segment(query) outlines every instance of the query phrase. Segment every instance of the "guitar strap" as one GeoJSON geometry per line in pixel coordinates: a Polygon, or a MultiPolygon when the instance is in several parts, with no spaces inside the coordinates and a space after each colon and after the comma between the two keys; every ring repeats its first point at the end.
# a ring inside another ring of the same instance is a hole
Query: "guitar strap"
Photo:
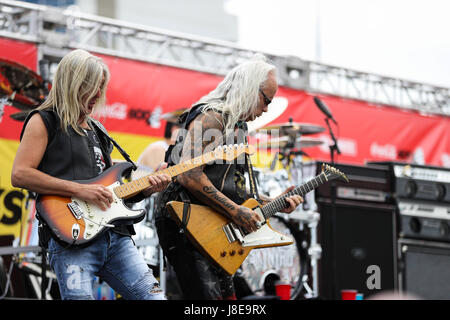
{"type": "Polygon", "coordinates": [[[109,135],[104,127],[94,119],[90,119],[90,123],[92,124],[106,136],[104,137],[107,137],[117,149],[120,152],[124,159],[132,164],[133,171],[135,171],[137,168],[136,164],[132,161],[130,157],[118,143],[109,135]]]}
{"type": "Polygon", "coordinates": [[[183,189],[180,193],[180,197],[183,203],[183,212],[182,219],[179,231],[179,233],[186,234],[187,225],[189,221],[191,212],[191,205],[190,207],[191,202],[189,198],[183,189]]]}
{"type": "MultiPolygon", "coordinates": [[[[245,153],[247,169],[248,169],[250,184],[250,190],[251,196],[255,199],[260,203],[262,203],[260,199],[258,191],[255,177],[250,157],[248,153],[245,153]]],[[[247,139],[248,128],[247,123],[243,122],[241,125],[242,127],[245,131],[245,142],[248,146],[248,137],[247,139]]]]}

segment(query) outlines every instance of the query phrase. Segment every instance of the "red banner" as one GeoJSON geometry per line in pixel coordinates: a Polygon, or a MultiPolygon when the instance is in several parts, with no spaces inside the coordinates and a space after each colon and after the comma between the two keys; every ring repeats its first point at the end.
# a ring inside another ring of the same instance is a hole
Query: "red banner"
{"type": "MultiPolygon", "coordinates": [[[[426,116],[413,112],[382,106],[371,105],[365,102],[330,96],[320,96],[321,100],[329,107],[338,124],[331,123],[331,128],[336,136],[341,154],[336,156],[335,160],[348,163],[362,164],[366,161],[402,161],[450,167],[450,121],[449,117],[426,116]]],[[[203,95],[214,89],[222,78],[218,76],[187,70],[110,57],[102,56],[110,68],[112,77],[108,90],[108,106],[102,119],[109,130],[113,131],[155,136],[162,136],[165,121],[158,120],[160,114],[188,107],[203,95]]],[[[314,103],[312,94],[302,91],[280,87],[276,97],[287,98],[288,106],[280,116],[271,122],[271,124],[287,122],[291,119],[296,122],[320,125],[326,128],[324,132],[306,137],[319,138],[325,142],[321,146],[304,149],[310,157],[322,160],[330,160],[329,145],[332,143],[324,116],[314,103]]]]}
{"type": "Polygon", "coordinates": [[[167,112],[190,107],[195,102],[202,96],[214,88],[221,79],[217,76],[188,70],[107,56],[101,56],[108,65],[111,73],[111,78],[107,93],[107,106],[104,111],[101,119],[107,129],[118,132],[162,137],[164,130],[165,122],[160,122],[160,115],[167,112]]]}
{"type": "MultiPolygon", "coordinates": [[[[427,116],[390,107],[371,105],[365,102],[330,96],[320,96],[321,100],[329,107],[338,124],[331,123],[331,127],[338,141],[341,154],[336,156],[335,161],[349,163],[362,164],[366,161],[406,161],[438,166],[450,167],[450,118],[438,116],[427,116]]],[[[162,138],[165,122],[159,118],[164,113],[188,107],[202,96],[212,90],[223,77],[194,71],[109,56],[100,55],[112,71],[107,93],[107,105],[100,118],[110,132],[117,135],[125,134],[153,138],[162,138]]],[[[290,118],[295,122],[320,125],[325,129],[322,133],[304,137],[318,138],[324,141],[323,145],[304,149],[310,157],[320,160],[330,160],[329,144],[332,144],[324,116],[314,103],[312,94],[303,91],[280,87],[276,97],[287,99],[287,108],[270,124],[288,122],[290,118]]],[[[0,56],[8,58],[15,57],[15,61],[36,69],[37,50],[35,46],[25,43],[0,38],[0,56]]],[[[0,129],[0,137],[10,139],[18,139],[22,123],[11,119],[8,115],[16,108],[6,107],[0,129]]],[[[133,146],[129,138],[125,147],[137,152],[142,151],[145,145],[133,146]]]]}
{"type": "Polygon", "coordinates": [[[32,70],[35,71],[37,70],[38,61],[37,56],[37,47],[35,43],[26,42],[4,38],[0,38],[0,58],[7,59],[19,63],[32,70]]]}

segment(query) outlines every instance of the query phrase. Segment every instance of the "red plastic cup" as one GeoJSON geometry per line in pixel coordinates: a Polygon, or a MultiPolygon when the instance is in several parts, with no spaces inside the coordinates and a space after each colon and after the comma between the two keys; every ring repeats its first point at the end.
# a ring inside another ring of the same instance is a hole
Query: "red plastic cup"
{"type": "Polygon", "coordinates": [[[357,290],[345,289],[346,290],[341,290],[341,299],[344,300],[356,300],[357,290]]]}
{"type": "Polygon", "coordinates": [[[290,284],[278,283],[280,284],[275,284],[276,295],[280,297],[281,300],[290,300],[291,290],[291,286],[290,284]]]}

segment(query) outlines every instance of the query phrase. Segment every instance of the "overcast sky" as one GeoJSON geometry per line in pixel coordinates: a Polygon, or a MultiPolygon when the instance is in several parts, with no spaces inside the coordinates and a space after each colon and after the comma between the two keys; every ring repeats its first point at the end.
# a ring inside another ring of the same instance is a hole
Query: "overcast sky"
{"type": "Polygon", "coordinates": [[[307,60],[312,60],[357,70],[441,86],[450,87],[450,0],[445,0],[227,0],[226,9],[239,17],[239,44],[247,48],[283,55],[294,55],[307,60]]]}

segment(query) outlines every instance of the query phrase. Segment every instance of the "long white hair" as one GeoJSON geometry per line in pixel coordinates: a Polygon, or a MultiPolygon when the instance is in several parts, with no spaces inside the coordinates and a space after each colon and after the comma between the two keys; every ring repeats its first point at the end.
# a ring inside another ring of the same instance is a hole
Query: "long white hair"
{"type": "Polygon", "coordinates": [[[257,54],[249,60],[233,68],[218,85],[215,89],[208,94],[202,97],[196,104],[202,103],[206,104],[203,113],[211,110],[223,114],[223,126],[225,130],[233,129],[238,121],[243,120],[243,116],[247,115],[255,111],[258,105],[259,93],[259,89],[263,89],[270,72],[276,73],[276,67],[268,62],[265,56],[261,54],[257,54]]]}

